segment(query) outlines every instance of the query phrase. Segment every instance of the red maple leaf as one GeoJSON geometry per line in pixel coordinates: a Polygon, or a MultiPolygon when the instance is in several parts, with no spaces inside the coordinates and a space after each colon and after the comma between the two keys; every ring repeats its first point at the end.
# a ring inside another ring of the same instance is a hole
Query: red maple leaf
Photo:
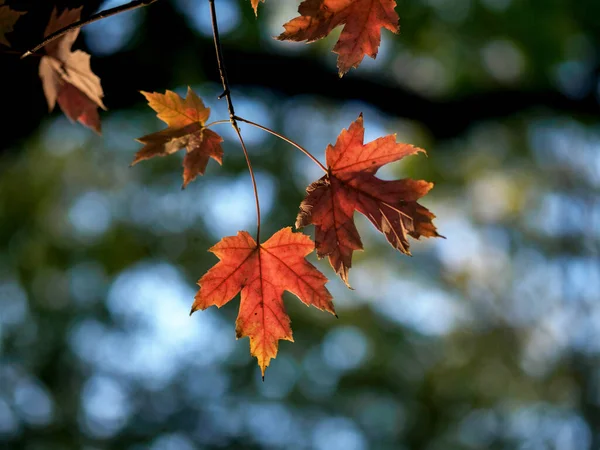
{"type": "Polygon", "coordinates": [[[352,67],[357,68],[365,55],[376,58],[381,38],[381,28],[385,28],[394,33],[399,33],[399,19],[395,9],[396,4],[395,0],[304,0],[300,5],[298,10],[301,15],[283,25],[285,30],[277,39],[282,40],[303,41],[312,42],[328,35],[336,27],[345,24],[333,51],[338,54],[338,65],[340,77],[352,67]]]}
{"type": "Polygon", "coordinates": [[[192,307],[192,313],[199,309],[203,310],[214,305],[221,307],[241,291],[241,301],[236,324],[236,338],[249,336],[251,354],[256,357],[263,375],[271,359],[276,357],[279,339],[293,341],[289,317],[285,310],[282,298],[283,292],[287,290],[295,295],[304,303],[335,314],[331,295],[325,286],[328,279],[304,258],[314,250],[314,244],[309,237],[301,233],[293,233],[290,226],[279,231],[263,244],[258,245],[247,232],[241,231],[235,236],[225,237],[209,250],[221,260],[198,281],[200,287],[192,307]]]}
{"type": "Polygon", "coordinates": [[[307,188],[307,195],[301,204],[296,223],[297,229],[310,224],[315,224],[315,237],[317,253],[320,258],[328,255],[331,266],[347,285],[353,251],[364,249],[353,218],[355,210],[364,214],[387,239],[393,247],[406,254],[410,254],[407,234],[417,239],[421,236],[430,237],[440,236],[432,222],[435,215],[415,201],[432,189],[433,184],[422,180],[405,179],[390,181],[382,180],[374,176],[378,169],[384,165],[424,150],[408,144],[396,143],[394,134],[379,138],[363,145],[364,133],[362,113],[348,129],[341,132],[334,146],[329,145],[326,150],[328,173],[307,188]]]}
{"type": "MultiPolygon", "coordinates": [[[[103,93],[99,78],[91,71],[90,62],[90,55],[80,50],[71,51],[71,47],[78,35],[80,29],[74,29],[45,46],[46,55],[41,58],[39,69],[44,91],[50,111],[52,111],[57,101],[66,116],[73,121],[77,121],[99,133],[101,129],[100,119],[96,108],[100,107],[106,109],[102,101],[103,93]]],[[[59,16],[55,7],[44,33],[44,37],[79,20],[82,7],[72,10],[66,9],[59,16]]]]}
{"type": "Polygon", "coordinates": [[[148,101],[150,106],[157,112],[157,117],[164,121],[169,126],[167,129],[138,138],[137,140],[145,145],[136,154],[132,165],[155,156],[165,156],[186,147],[187,152],[183,162],[183,188],[199,174],[203,176],[210,157],[222,164],[223,151],[221,146],[222,138],[218,134],[204,126],[210,114],[210,108],[206,107],[200,98],[188,87],[186,98],[184,99],[174,92],[167,90],[165,94],[142,92],[148,101]]]}

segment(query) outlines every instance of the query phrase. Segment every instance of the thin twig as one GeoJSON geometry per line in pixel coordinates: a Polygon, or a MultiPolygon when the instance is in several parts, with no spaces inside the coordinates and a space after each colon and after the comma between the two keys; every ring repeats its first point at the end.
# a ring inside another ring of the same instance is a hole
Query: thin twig
{"type": "Polygon", "coordinates": [[[321,168],[324,172],[328,172],[327,168],[319,161],[307,150],[292,140],[273,130],[259,124],[243,118],[236,115],[235,119],[241,122],[244,122],[255,127],[263,130],[273,135],[290,144],[295,147],[307,156],[321,168]]]}
{"type": "Polygon", "coordinates": [[[218,68],[223,88],[223,92],[218,98],[226,98],[230,118],[229,121],[234,129],[240,141],[250,174],[254,193],[257,217],[257,225],[256,242],[260,246],[260,239],[261,217],[259,199],[257,185],[253,169],[246,146],[243,140],[239,127],[237,123],[226,71],[221,46],[218,28],[217,18],[215,4],[215,0],[209,0],[214,42],[218,68]]]}
{"type": "Polygon", "coordinates": [[[41,43],[22,54],[21,59],[31,55],[38,50],[72,30],[76,29],[97,21],[120,13],[130,11],[142,7],[147,6],[157,1],[158,0],[133,0],[129,3],[102,11],[87,18],[80,20],[60,29],[46,37],[41,43]]]}
{"type": "Polygon", "coordinates": [[[219,34],[214,0],[209,0],[213,33],[214,43],[216,54],[219,73],[224,91],[219,97],[219,99],[225,97],[226,99],[232,125],[235,123],[235,114],[230,92],[222,51],[219,34]]]}

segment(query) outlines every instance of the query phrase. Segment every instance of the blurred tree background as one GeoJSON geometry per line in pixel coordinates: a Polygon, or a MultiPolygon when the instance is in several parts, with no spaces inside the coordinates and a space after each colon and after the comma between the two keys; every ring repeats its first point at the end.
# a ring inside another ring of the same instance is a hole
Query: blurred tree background
{"type": "MultiPolygon", "coordinates": [[[[296,15],[298,1],[266,0],[256,20],[248,0],[215,0],[237,114],[284,133],[323,160],[325,147],[363,111],[367,141],[389,133],[428,150],[428,156],[413,156],[382,171],[385,178],[418,177],[437,183],[422,203],[436,213],[438,230],[448,239],[413,241],[413,258],[399,254],[361,217],[356,218],[367,251],[357,253],[350,281],[355,290],[347,290],[325,262],[310,258],[329,278],[339,320],[286,296],[296,343],[283,342],[263,381],[246,339],[235,341],[234,323],[239,301],[188,316],[198,278],[218,260],[206,250],[223,236],[256,226],[251,186],[241,150],[228,124],[214,128],[226,138],[223,168],[211,161],[206,174],[181,191],[181,154],[128,167],[140,145],[133,139],[163,127],[137,90],[184,92],[190,84],[212,109],[211,120],[227,118],[212,45],[208,0],[162,0],[150,6],[87,26],[74,46],[92,53],[92,69],[100,76],[105,93],[102,137],[69,121],[58,110],[49,115],[37,73],[38,59],[1,53],[4,107],[0,161],[0,448],[36,450],[87,449],[176,450],[242,448],[345,450],[600,449],[600,3],[596,0],[446,0],[398,1],[401,35],[384,32],[380,54],[338,80],[332,48],[337,34],[312,45],[277,42],[283,23],[296,15]]],[[[322,174],[305,156],[269,135],[241,124],[258,177],[266,235],[293,223],[307,184],[322,174]]],[[[14,49],[25,50],[40,41],[53,5],[78,7],[82,1],[7,1],[14,9],[27,10],[9,37],[14,49]]],[[[83,15],[125,2],[86,0],[83,15]]]]}

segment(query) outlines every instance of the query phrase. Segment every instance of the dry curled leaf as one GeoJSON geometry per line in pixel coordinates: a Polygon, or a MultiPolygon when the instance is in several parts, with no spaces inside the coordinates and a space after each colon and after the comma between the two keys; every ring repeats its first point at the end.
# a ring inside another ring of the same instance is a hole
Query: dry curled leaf
{"type": "Polygon", "coordinates": [[[15,24],[21,15],[26,14],[26,11],[16,11],[12,9],[7,5],[4,5],[4,0],[0,0],[0,44],[5,46],[10,47],[10,44],[5,35],[12,32],[15,24]]]}
{"type": "Polygon", "coordinates": [[[341,132],[334,146],[329,145],[326,150],[328,173],[307,188],[307,195],[300,207],[295,226],[300,228],[311,224],[315,224],[315,238],[317,253],[320,258],[327,256],[334,270],[348,286],[348,272],[351,267],[353,251],[364,249],[354,221],[354,210],[358,211],[365,215],[379,231],[383,233],[391,245],[403,253],[410,254],[407,236],[415,238],[440,236],[432,222],[435,215],[416,201],[432,188],[434,184],[421,180],[404,179],[390,181],[382,180],[374,176],[378,169],[384,165],[424,150],[408,144],[396,143],[395,134],[382,137],[363,145],[364,134],[362,113],[348,129],[341,132]]]}
{"type": "Polygon", "coordinates": [[[166,156],[183,148],[187,150],[183,163],[183,188],[199,174],[203,176],[210,157],[222,165],[223,151],[221,145],[222,137],[204,126],[210,114],[210,108],[206,107],[200,98],[189,87],[185,100],[175,92],[167,90],[165,94],[142,92],[148,101],[150,107],[157,112],[157,116],[168,125],[167,129],[138,138],[137,140],[145,146],[137,152],[132,165],[155,156],[166,156]]]}
{"type": "MultiPolygon", "coordinates": [[[[80,50],[71,51],[71,48],[79,33],[79,29],[74,29],[45,46],[46,55],[41,58],[39,69],[44,91],[50,111],[54,108],[57,101],[66,116],[73,121],[77,121],[99,133],[101,132],[101,126],[97,108],[100,107],[106,109],[102,101],[103,93],[99,78],[92,72],[90,64],[90,55],[80,50]]],[[[72,10],[66,9],[59,16],[55,7],[44,34],[44,37],[79,20],[82,7],[72,10]]]]}
{"type": "Polygon", "coordinates": [[[283,25],[285,30],[277,39],[284,40],[313,42],[326,36],[337,26],[345,25],[333,50],[338,56],[338,66],[340,76],[349,71],[351,67],[357,68],[365,55],[376,58],[381,38],[381,28],[385,28],[394,33],[399,33],[399,19],[395,10],[396,4],[395,0],[304,0],[299,7],[300,16],[293,19],[283,25]]]}
{"type": "Polygon", "coordinates": [[[220,260],[198,282],[200,287],[192,307],[192,312],[215,305],[219,308],[228,302],[241,291],[241,301],[236,324],[236,338],[249,336],[251,354],[256,357],[263,375],[272,358],[276,358],[279,339],[293,341],[290,319],[285,310],[282,296],[284,291],[289,291],[295,295],[304,303],[335,314],[331,295],[325,286],[328,279],[304,258],[314,250],[314,244],[309,237],[301,233],[293,233],[290,226],[279,231],[264,243],[259,246],[246,231],[241,231],[235,236],[226,237],[210,249],[220,260]]]}

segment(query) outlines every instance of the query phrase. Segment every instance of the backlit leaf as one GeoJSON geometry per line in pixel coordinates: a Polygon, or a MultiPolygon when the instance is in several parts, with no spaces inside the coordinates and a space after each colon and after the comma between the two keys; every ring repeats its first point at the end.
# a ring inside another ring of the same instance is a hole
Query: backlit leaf
{"type": "Polygon", "coordinates": [[[304,0],[299,7],[300,16],[291,20],[282,26],[286,29],[277,39],[284,40],[313,42],[326,36],[337,26],[345,25],[333,50],[338,56],[338,65],[340,77],[352,67],[357,68],[365,55],[376,58],[381,38],[381,28],[385,28],[394,33],[399,33],[399,19],[395,10],[396,4],[395,0],[304,0]]]}
{"type": "Polygon", "coordinates": [[[223,139],[215,132],[204,126],[210,114],[210,108],[206,107],[200,98],[188,87],[186,98],[184,99],[174,92],[167,90],[165,94],[142,92],[151,107],[157,112],[157,116],[168,125],[167,129],[138,138],[137,140],[145,146],[137,152],[132,165],[155,156],[166,156],[186,147],[187,152],[183,162],[183,187],[200,175],[204,174],[210,157],[222,165],[223,151],[221,145],[223,139]]]}
{"type": "Polygon", "coordinates": [[[317,253],[320,258],[328,255],[331,266],[348,286],[348,272],[351,267],[352,255],[355,250],[362,250],[363,246],[353,218],[355,209],[365,215],[379,231],[383,233],[391,245],[403,253],[410,254],[407,235],[415,238],[440,236],[432,222],[434,214],[416,202],[432,188],[434,184],[421,180],[404,179],[391,181],[382,180],[374,176],[378,169],[384,165],[425,150],[406,144],[396,143],[395,134],[382,137],[363,145],[364,134],[363,119],[362,115],[347,129],[341,132],[334,146],[329,145],[326,150],[328,173],[307,188],[307,195],[300,207],[295,226],[300,228],[311,224],[315,224],[315,238],[317,253]]]}
{"type": "Polygon", "coordinates": [[[331,296],[325,285],[328,279],[304,258],[314,250],[314,244],[309,237],[301,233],[293,233],[290,226],[279,231],[264,243],[259,246],[246,231],[241,231],[235,236],[225,237],[209,250],[221,260],[198,281],[200,287],[192,307],[192,312],[212,306],[222,307],[241,291],[241,301],[236,324],[236,338],[249,336],[251,354],[256,357],[263,375],[272,358],[276,358],[279,339],[293,341],[290,319],[285,310],[282,297],[284,291],[289,291],[298,297],[304,303],[335,314],[331,296]]]}

